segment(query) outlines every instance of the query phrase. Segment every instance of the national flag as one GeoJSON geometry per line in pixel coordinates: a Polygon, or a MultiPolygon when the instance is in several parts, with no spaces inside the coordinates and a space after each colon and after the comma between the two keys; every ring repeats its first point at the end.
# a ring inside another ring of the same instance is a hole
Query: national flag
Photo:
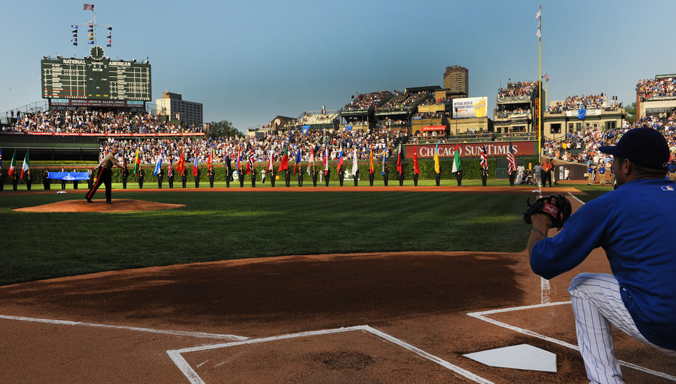
{"type": "Polygon", "coordinates": [[[299,147],[296,155],[294,169],[294,174],[296,174],[296,169],[298,169],[299,174],[301,171],[301,164],[300,166],[301,160],[301,156],[302,156],[301,152],[301,148],[299,147]]]}
{"type": "Polygon", "coordinates": [[[2,165],[2,150],[0,147],[0,168],[2,165]]]}
{"type": "Polygon", "coordinates": [[[238,153],[236,167],[239,173],[239,171],[242,158],[242,151],[241,147],[242,146],[238,147],[238,153]]]}
{"type": "Polygon", "coordinates": [[[486,170],[488,169],[487,162],[487,156],[485,143],[482,147],[480,157],[480,164],[483,169],[486,170]]]}
{"type": "Polygon", "coordinates": [[[310,161],[309,159],[307,170],[308,174],[311,174],[311,170],[314,165],[314,152],[315,148],[313,147],[311,150],[310,157],[310,161]]]}
{"type": "Polygon", "coordinates": [[[370,152],[370,161],[369,172],[370,174],[374,174],[375,171],[373,161],[373,149],[371,145],[370,152]]]}
{"type": "Polygon", "coordinates": [[[460,159],[460,155],[459,146],[457,142],[454,155],[454,159],[452,169],[452,173],[454,173],[458,172],[462,170],[462,167],[460,159]]]}
{"type": "Polygon", "coordinates": [[[397,159],[397,171],[401,176],[402,172],[402,166],[401,159],[402,161],[401,145],[401,141],[399,144],[397,159]]]}
{"type": "Polygon", "coordinates": [[[549,81],[549,79],[547,73],[542,77],[547,81],[549,81]]]}
{"type": "Polygon", "coordinates": [[[420,173],[419,165],[418,160],[416,147],[414,144],[413,157],[412,157],[414,168],[414,172],[419,175],[420,173]]]}
{"type": "Polygon", "coordinates": [[[16,153],[16,149],[13,154],[12,161],[11,159],[10,167],[8,171],[9,176],[12,177],[14,176],[16,166],[15,159],[16,153]]]}
{"type": "Polygon", "coordinates": [[[253,170],[254,164],[254,153],[252,148],[251,147],[248,157],[247,166],[245,172],[245,174],[251,174],[253,170]]]}
{"type": "Polygon", "coordinates": [[[192,172],[194,177],[197,177],[198,173],[198,153],[195,147],[194,154],[194,159],[193,170],[192,172]]]}
{"type": "Polygon", "coordinates": [[[83,10],[88,10],[95,11],[94,7],[96,6],[93,4],[86,4],[85,2],[83,10]]]}
{"type": "Polygon", "coordinates": [[[440,173],[440,162],[438,150],[438,141],[436,144],[433,160],[434,158],[434,165],[435,173],[440,173]]]}
{"type": "Polygon", "coordinates": [[[283,154],[282,159],[281,157],[280,164],[278,170],[278,172],[281,172],[288,169],[288,160],[289,162],[288,153],[288,146],[287,146],[284,151],[283,154]]]}
{"type": "Polygon", "coordinates": [[[29,151],[27,150],[23,163],[22,167],[21,172],[20,178],[23,178],[25,171],[26,173],[29,169],[29,151]]]}
{"type": "Polygon", "coordinates": [[[514,149],[512,145],[512,144],[511,140],[510,143],[507,156],[508,164],[508,174],[510,174],[514,172],[516,172],[517,169],[515,159],[514,153],[514,149]]]}
{"type": "Polygon", "coordinates": [[[181,174],[182,176],[185,171],[185,165],[184,148],[183,148],[179,159],[177,165],[177,170],[179,174],[179,177],[181,174]]]}
{"type": "Polygon", "coordinates": [[[337,169],[339,171],[343,164],[343,157],[342,146],[341,144],[339,155],[337,169]]]}
{"type": "Polygon", "coordinates": [[[168,171],[168,175],[172,174],[173,172],[173,167],[172,158],[173,157],[169,156],[169,162],[168,171]]]}
{"type": "Polygon", "coordinates": [[[137,147],[134,164],[134,168],[133,172],[135,176],[137,172],[137,171],[140,167],[140,161],[139,150],[137,147]]]}
{"type": "Polygon", "coordinates": [[[207,165],[209,170],[211,170],[213,166],[212,163],[213,148],[212,148],[209,154],[209,156],[207,160],[207,165]]]}
{"type": "Polygon", "coordinates": [[[383,153],[382,162],[381,175],[385,175],[385,165],[386,155],[386,151],[385,149],[383,153]]]}
{"type": "Polygon", "coordinates": [[[328,175],[329,172],[328,167],[328,160],[329,162],[328,155],[328,145],[325,149],[324,156],[322,162],[324,165],[324,169],[325,175],[328,175]]]}
{"type": "Polygon", "coordinates": [[[358,168],[358,158],[357,151],[356,147],[355,147],[353,155],[353,160],[352,171],[353,177],[355,177],[357,176],[358,168]]]}
{"type": "Polygon", "coordinates": [[[267,170],[271,172],[272,170],[273,172],[274,166],[273,162],[274,160],[274,149],[271,149],[269,157],[269,160],[267,170]]]}
{"type": "Polygon", "coordinates": [[[154,175],[158,175],[159,174],[161,170],[162,160],[162,151],[160,150],[158,157],[156,161],[156,165],[153,173],[154,175]]]}

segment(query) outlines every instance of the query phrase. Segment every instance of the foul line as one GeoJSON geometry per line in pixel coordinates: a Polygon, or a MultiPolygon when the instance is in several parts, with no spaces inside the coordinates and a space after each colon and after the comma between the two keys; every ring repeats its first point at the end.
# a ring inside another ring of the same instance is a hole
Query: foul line
{"type": "MultiPolygon", "coordinates": [[[[507,329],[543,340],[569,348],[579,352],[579,347],[575,345],[528,330],[511,325],[486,317],[486,315],[515,311],[547,307],[565,304],[571,304],[571,301],[548,303],[528,306],[524,306],[492,310],[480,312],[468,313],[467,315],[507,329]]],[[[662,372],[660,372],[631,363],[619,360],[620,365],[650,374],[673,381],[676,381],[676,377],[662,372]]]]}
{"type": "Polygon", "coordinates": [[[12,320],[30,322],[52,324],[60,325],[79,326],[92,327],[113,329],[162,334],[177,336],[185,336],[199,338],[230,340],[246,340],[249,338],[232,335],[216,334],[197,332],[162,330],[135,327],[100,324],[79,322],[58,320],[46,319],[23,317],[0,315],[0,319],[12,320]]]}
{"type": "Polygon", "coordinates": [[[297,333],[258,339],[252,339],[244,341],[202,346],[177,350],[169,350],[167,353],[181,371],[192,384],[206,384],[185,359],[181,354],[186,353],[210,350],[235,346],[282,340],[294,338],[312,336],[332,334],[355,331],[361,331],[370,333],[376,336],[391,342],[422,357],[438,364],[464,377],[477,383],[486,384],[493,384],[493,383],[473,373],[452,364],[436,356],[430,354],[405,342],[367,325],[358,326],[316,331],[297,333]]]}

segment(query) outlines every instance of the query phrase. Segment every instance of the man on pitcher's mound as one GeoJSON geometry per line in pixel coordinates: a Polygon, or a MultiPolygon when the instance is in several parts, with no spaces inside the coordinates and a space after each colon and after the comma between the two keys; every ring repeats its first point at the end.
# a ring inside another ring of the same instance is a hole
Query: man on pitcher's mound
{"type": "Polygon", "coordinates": [[[86,200],[90,203],[92,202],[92,198],[103,181],[105,183],[106,191],[106,203],[112,204],[112,193],[111,189],[112,179],[112,167],[115,166],[122,169],[124,168],[116,161],[115,155],[118,151],[118,146],[113,146],[108,154],[104,158],[99,165],[98,177],[92,187],[85,196],[86,200]]]}

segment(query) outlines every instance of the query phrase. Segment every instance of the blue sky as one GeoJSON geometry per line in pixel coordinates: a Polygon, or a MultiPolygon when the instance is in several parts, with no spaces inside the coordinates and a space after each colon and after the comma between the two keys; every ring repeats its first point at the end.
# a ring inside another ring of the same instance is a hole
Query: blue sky
{"type": "MultiPolygon", "coordinates": [[[[296,117],[305,111],[341,108],[354,94],[427,85],[442,85],[445,66],[460,65],[469,69],[470,97],[487,96],[492,111],[500,82],[538,79],[537,10],[543,5],[542,72],[549,74],[549,100],[563,99],[568,95],[608,93],[627,104],[635,100],[636,81],[667,73],[676,73],[675,52],[672,47],[676,29],[673,19],[676,1],[482,1],[329,1],[178,1],[108,0],[95,3],[97,23],[114,25],[113,48],[105,48],[107,56],[128,60],[149,58],[152,65],[153,100],[167,90],[182,94],[184,99],[204,103],[204,121],[230,120],[240,130],[269,122],[277,115],[296,117]]],[[[90,21],[94,13],[82,10],[83,1],[39,1],[6,3],[3,7],[0,71],[0,113],[40,100],[40,60],[44,55],[85,56],[89,51],[87,45],[71,46],[70,25],[90,21]]]]}

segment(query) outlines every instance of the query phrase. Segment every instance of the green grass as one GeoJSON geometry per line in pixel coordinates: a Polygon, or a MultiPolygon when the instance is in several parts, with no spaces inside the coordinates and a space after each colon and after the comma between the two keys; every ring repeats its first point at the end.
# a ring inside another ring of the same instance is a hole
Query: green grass
{"type": "Polygon", "coordinates": [[[157,193],[114,190],[113,199],[135,199],[159,202],[186,204],[184,208],[130,213],[39,213],[13,212],[13,208],[39,205],[63,200],[82,199],[82,194],[41,194],[0,197],[0,225],[3,243],[1,256],[0,285],[57,277],[104,271],[205,261],[290,255],[394,251],[496,251],[517,252],[525,249],[530,228],[520,220],[525,206],[525,195],[502,195],[426,192],[377,193],[373,192],[299,193],[209,193],[191,192],[157,193]]]}

